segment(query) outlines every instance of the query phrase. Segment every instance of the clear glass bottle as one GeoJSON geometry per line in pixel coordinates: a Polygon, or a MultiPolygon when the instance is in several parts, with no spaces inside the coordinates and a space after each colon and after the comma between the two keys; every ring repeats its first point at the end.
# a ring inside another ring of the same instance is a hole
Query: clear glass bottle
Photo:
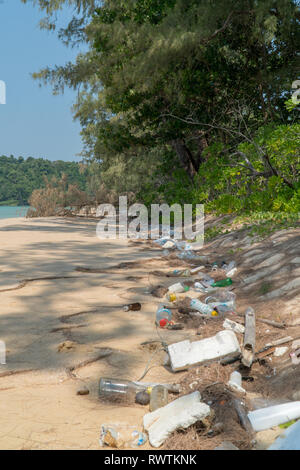
{"type": "Polygon", "coordinates": [[[99,388],[99,396],[104,398],[113,399],[117,399],[135,401],[135,396],[137,392],[145,390],[145,388],[128,380],[122,379],[104,378],[104,377],[100,379],[99,388]]]}

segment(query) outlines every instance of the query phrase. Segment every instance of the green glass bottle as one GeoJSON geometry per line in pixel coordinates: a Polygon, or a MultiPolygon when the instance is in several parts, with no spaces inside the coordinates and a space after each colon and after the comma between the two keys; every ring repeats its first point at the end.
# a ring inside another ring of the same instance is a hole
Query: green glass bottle
{"type": "Polygon", "coordinates": [[[230,286],[233,282],[231,278],[227,278],[216,282],[211,285],[211,287],[223,287],[230,286]]]}

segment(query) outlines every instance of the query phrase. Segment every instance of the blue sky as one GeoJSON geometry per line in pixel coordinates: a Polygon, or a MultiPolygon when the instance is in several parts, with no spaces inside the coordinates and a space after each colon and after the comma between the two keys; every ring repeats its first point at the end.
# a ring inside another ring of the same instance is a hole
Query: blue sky
{"type": "MultiPolygon", "coordinates": [[[[70,108],[75,99],[76,91],[66,90],[64,95],[53,96],[50,86],[40,88],[37,82],[31,78],[31,73],[38,71],[47,65],[51,66],[63,64],[69,60],[73,60],[79,50],[65,47],[57,38],[56,34],[39,29],[39,20],[43,17],[43,13],[29,3],[25,5],[19,0],[0,0],[0,79],[6,83],[6,105],[0,104],[0,155],[10,155],[28,157],[46,158],[52,160],[79,161],[80,157],[76,156],[82,149],[79,122],[74,122],[70,108]]],[[[72,15],[72,11],[64,11],[61,17],[64,26],[72,15]]]]}

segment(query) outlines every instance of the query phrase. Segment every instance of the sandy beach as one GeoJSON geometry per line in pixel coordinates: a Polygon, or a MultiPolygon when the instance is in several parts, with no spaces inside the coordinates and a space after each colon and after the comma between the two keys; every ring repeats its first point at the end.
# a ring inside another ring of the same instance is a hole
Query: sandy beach
{"type": "MultiPolygon", "coordinates": [[[[161,248],[147,241],[113,240],[99,240],[96,236],[96,220],[79,218],[49,218],[31,219],[20,218],[0,220],[0,294],[1,298],[0,321],[0,341],[6,342],[6,365],[0,365],[0,449],[100,449],[99,438],[101,425],[111,425],[121,429],[142,430],[143,417],[149,408],[134,403],[121,406],[99,400],[98,389],[100,376],[133,380],[139,380],[150,361],[150,369],[143,380],[147,382],[179,383],[184,377],[185,393],[221,379],[226,381],[233,369],[229,366],[225,368],[218,364],[198,369],[189,375],[185,372],[173,373],[163,366],[165,352],[159,347],[157,352],[151,345],[140,345],[146,341],[164,340],[168,345],[184,339],[199,340],[197,328],[187,322],[182,331],[157,330],[154,323],[156,307],[160,300],[149,294],[152,287],[159,284],[171,285],[175,279],[154,276],[154,270],[170,270],[172,266],[185,266],[184,262],[177,259],[163,258],[161,248]],[[131,302],[141,302],[141,311],[124,312],[122,306],[131,302]],[[86,386],[90,394],[82,396],[76,393],[86,386]]],[[[289,335],[300,338],[299,228],[276,233],[263,242],[252,243],[246,232],[226,233],[206,245],[202,253],[209,255],[211,261],[235,258],[238,268],[234,281],[238,311],[242,312],[251,304],[259,317],[291,325],[282,331],[264,323],[257,322],[257,348],[261,349],[267,342],[289,335]]],[[[265,393],[288,399],[300,388],[299,376],[291,371],[286,387],[286,376],[281,377],[278,371],[291,361],[287,352],[283,359],[279,358],[272,363],[277,371],[273,382],[267,380],[268,370],[258,365],[253,368],[254,382],[247,382],[247,395],[265,393]]],[[[224,329],[221,322],[204,323],[200,328],[200,340],[224,329]]],[[[179,448],[189,449],[191,438],[188,433],[179,448]]],[[[202,448],[202,442],[195,441],[194,448],[202,448]]],[[[239,431],[235,431],[234,442],[238,443],[239,431]]],[[[217,441],[209,440],[209,446],[217,445],[217,441]]],[[[230,425],[226,438],[235,427],[230,425]]],[[[148,442],[143,448],[151,448],[148,442]]]]}
{"type": "MultiPolygon", "coordinates": [[[[101,403],[98,398],[98,384],[100,376],[134,379],[139,379],[152,353],[139,345],[145,340],[158,339],[153,319],[157,299],[145,294],[150,286],[149,271],[159,253],[137,243],[124,240],[99,240],[96,236],[94,220],[78,219],[18,219],[0,220],[1,259],[0,272],[1,308],[0,313],[1,329],[0,340],[5,341],[7,350],[7,364],[0,366],[0,412],[1,416],[0,449],[99,449],[100,424],[129,424],[140,430],[145,408],[138,405],[121,408],[101,403]],[[107,348],[113,351],[109,356],[78,369],[75,378],[68,375],[65,369],[96,358],[107,348]],[[132,301],[142,301],[143,307],[141,312],[124,312],[121,306],[132,301]],[[109,269],[126,262],[138,262],[136,269],[109,269]],[[103,270],[103,273],[85,273],[74,271],[78,266],[103,270]],[[77,396],[76,392],[83,384],[91,390],[88,396],[77,396]],[[23,280],[31,280],[22,287],[23,280]]],[[[170,375],[159,365],[149,371],[146,381],[170,381],[170,375]]],[[[179,340],[186,337],[188,332],[164,332],[164,336],[171,335],[179,340]]]]}

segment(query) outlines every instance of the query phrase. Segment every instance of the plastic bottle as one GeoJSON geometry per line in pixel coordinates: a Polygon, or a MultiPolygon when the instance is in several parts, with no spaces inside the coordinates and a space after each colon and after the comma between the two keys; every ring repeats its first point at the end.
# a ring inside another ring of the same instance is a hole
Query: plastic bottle
{"type": "Polygon", "coordinates": [[[168,391],[165,387],[161,385],[158,385],[153,387],[151,392],[150,399],[150,407],[149,405],[150,412],[152,412],[159,408],[160,408],[168,404],[168,391]]]}
{"type": "Polygon", "coordinates": [[[205,303],[209,305],[213,308],[217,308],[218,311],[224,313],[230,311],[234,311],[236,306],[235,301],[236,296],[233,292],[227,291],[220,291],[213,296],[208,297],[205,299],[205,303]]]}
{"type": "Polygon", "coordinates": [[[189,287],[187,286],[185,286],[181,283],[178,283],[171,285],[168,290],[169,292],[170,293],[181,293],[189,291],[189,287]]]}
{"type": "Polygon", "coordinates": [[[227,384],[230,388],[235,390],[243,394],[244,394],[247,392],[243,389],[242,384],[242,378],[241,374],[237,371],[235,371],[231,373],[230,378],[227,384]]]}
{"type": "Polygon", "coordinates": [[[217,288],[210,287],[206,287],[200,282],[195,282],[194,286],[194,290],[200,292],[210,294],[208,293],[212,293],[216,292],[217,288]]]}
{"type": "Polygon", "coordinates": [[[192,308],[198,311],[203,314],[214,317],[216,317],[219,315],[217,311],[213,308],[212,307],[201,302],[200,300],[196,299],[192,299],[190,303],[191,308],[192,308]]]}
{"type": "Polygon", "coordinates": [[[191,271],[189,269],[183,270],[179,270],[177,269],[173,271],[171,275],[175,277],[189,277],[191,275],[191,271]]]}
{"type": "Polygon", "coordinates": [[[248,417],[255,431],[261,431],[290,421],[296,419],[300,418],[300,401],[296,401],[294,402],[290,402],[269,407],[256,410],[248,413],[248,417]]]}
{"type": "Polygon", "coordinates": [[[231,271],[232,269],[236,267],[236,265],[235,261],[231,261],[228,265],[226,264],[221,267],[227,272],[231,271]]]}
{"type": "Polygon", "coordinates": [[[141,304],[139,303],[132,303],[134,304],[130,304],[124,305],[123,310],[126,311],[137,311],[141,310],[141,304]]]}
{"type": "Polygon", "coordinates": [[[132,382],[128,380],[120,379],[106,378],[102,377],[104,378],[100,378],[99,389],[99,393],[100,397],[110,398],[112,399],[116,398],[123,399],[128,399],[134,401],[137,392],[145,390],[145,388],[132,382]]]}
{"type": "Polygon", "coordinates": [[[233,282],[231,278],[227,278],[222,280],[212,283],[214,284],[211,284],[212,287],[225,287],[231,285],[233,282]]]}
{"type": "Polygon", "coordinates": [[[136,448],[141,446],[145,444],[147,441],[147,437],[145,433],[138,431],[133,431],[132,434],[132,440],[130,443],[130,447],[136,448]]]}
{"type": "Polygon", "coordinates": [[[165,307],[164,306],[163,304],[159,304],[156,314],[156,325],[163,327],[170,323],[172,319],[172,314],[171,310],[165,307]]]}
{"type": "Polygon", "coordinates": [[[177,301],[177,297],[176,294],[172,293],[168,294],[167,293],[167,298],[169,302],[173,302],[177,301]]]}

